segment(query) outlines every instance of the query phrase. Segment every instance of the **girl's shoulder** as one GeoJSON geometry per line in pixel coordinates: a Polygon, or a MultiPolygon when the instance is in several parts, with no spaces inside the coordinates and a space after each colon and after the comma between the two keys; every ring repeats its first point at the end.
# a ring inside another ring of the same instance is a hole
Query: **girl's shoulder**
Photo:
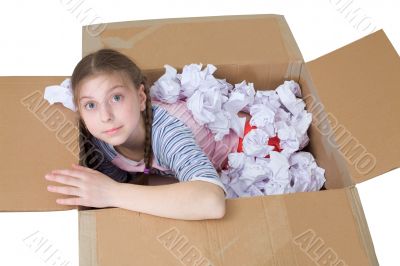
{"type": "MultiPolygon", "coordinates": [[[[186,131],[191,132],[191,130],[182,120],[178,113],[171,113],[169,108],[162,105],[153,104],[153,112],[152,135],[153,138],[155,134],[162,134],[171,133],[170,130],[177,132],[180,131],[186,131]]],[[[174,104],[169,104],[172,105],[174,104]]]]}
{"type": "Polygon", "coordinates": [[[178,133],[184,133],[191,134],[191,131],[188,126],[184,123],[178,118],[167,111],[164,107],[153,104],[153,118],[152,131],[153,143],[157,144],[160,140],[178,133]]]}
{"type": "Polygon", "coordinates": [[[176,118],[170,114],[163,106],[156,104],[158,103],[154,103],[152,104],[153,118],[153,127],[158,126],[165,124],[174,122],[174,118],[176,118]]]}

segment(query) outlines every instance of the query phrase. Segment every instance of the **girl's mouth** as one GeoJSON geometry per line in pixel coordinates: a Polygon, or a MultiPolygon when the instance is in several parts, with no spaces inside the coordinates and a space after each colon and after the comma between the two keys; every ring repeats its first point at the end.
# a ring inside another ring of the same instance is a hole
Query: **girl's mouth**
{"type": "Polygon", "coordinates": [[[118,132],[121,127],[122,129],[122,126],[115,128],[105,131],[104,133],[108,135],[113,135],[118,132]]]}

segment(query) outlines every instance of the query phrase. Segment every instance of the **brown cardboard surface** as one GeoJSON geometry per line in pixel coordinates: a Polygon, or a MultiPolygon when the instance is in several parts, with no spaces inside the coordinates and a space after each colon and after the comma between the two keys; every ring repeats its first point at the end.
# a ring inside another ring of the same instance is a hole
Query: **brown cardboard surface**
{"type": "MultiPolygon", "coordinates": [[[[256,87],[273,88],[281,83],[281,77],[298,80],[301,64],[303,60],[297,46],[283,17],[279,15],[243,15],[241,16],[207,17],[195,18],[180,18],[108,23],[100,35],[93,36],[83,27],[83,56],[102,48],[113,48],[128,55],[138,64],[141,69],[149,71],[164,69],[164,64],[168,64],[179,69],[187,64],[194,63],[213,64],[217,66],[223,65],[237,73],[231,77],[230,83],[238,83],[245,79],[254,83],[256,87]],[[271,76],[280,77],[279,80],[270,79],[271,76]]],[[[218,68],[217,73],[223,74],[223,70],[218,68]]]]}
{"type": "Polygon", "coordinates": [[[310,142],[306,148],[310,152],[312,153],[318,165],[324,169],[326,178],[325,187],[328,189],[346,187],[352,185],[352,180],[345,160],[335,146],[333,141],[330,137],[333,133],[332,128],[327,119],[323,119],[327,114],[320,99],[309,72],[305,66],[301,70],[299,83],[301,87],[303,99],[306,104],[306,108],[308,112],[312,113],[312,123],[308,131],[310,142]]]}
{"type": "Polygon", "coordinates": [[[118,265],[161,265],[200,265],[366,265],[377,265],[376,258],[369,253],[358,226],[354,219],[352,208],[348,201],[350,188],[264,197],[256,197],[227,200],[227,213],[223,220],[189,221],[167,219],[140,213],[133,213],[123,209],[113,208],[80,212],[80,248],[85,251],[80,257],[80,265],[111,265],[118,260],[118,265]],[[330,259],[331,264],[325,264],[330,259]]]}
{"type": "Polygon", "coordinates": [[[79,149],[77,145],[78,132],[75,126],[75,113],[59,104],[51,105],[43,98],[45,86],[61,83],[66,77],[0,77],[0,146],[2,150],[0,161],[0,193],[1,197],[0,204],[0,211],[47,211],[72,209],[55,203],[56,195],[47,191],[46,186],[50,182],[44,179],[44,175],[54,169],[61,169],[77,162],[79,149]]]}
{"type": "Polygon", "coordinates": [[[399,100],[400,96],[399,86],[400,82],[400,62],[399,57],[384,32],[381,30],[306,64],[318,93],[327,113],[330,113],[329,118],[334,134],[335,148],[339,150],[346,161],[354,183],[359,183],[384,173],[400,166],[400,122],[399,118],[400,110],[399,100]]]}

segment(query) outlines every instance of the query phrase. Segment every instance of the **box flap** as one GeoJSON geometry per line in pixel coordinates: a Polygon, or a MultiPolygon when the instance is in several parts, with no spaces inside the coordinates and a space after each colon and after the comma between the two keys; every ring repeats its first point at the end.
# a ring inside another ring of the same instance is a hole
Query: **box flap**
{"type": "Polygon", "coordinates": [[[346,161],[354,183],[359,183],[384,173],[400,166],[400,121],[399,117],[400,111],[399,101],[400,97],[400,63],[399,56],[383,31],[381,30],[306,64],[325,110],[334,133],[330,138],[331,142],[338,148],[346,161]]]}
{"type": "Polygon", "coordinates": [[[77,163],[79,150],[77,145],[78,133],[75,123],[75,113],[60,104],[50,105],[43,97],[45,87],[61,83],[66,77],[0,77],[0,130],[1,134],[0,141],[0,146],[3,152],[1,156],[0,179],[0,211],[37,211],[66,210],[72,207],[58,205],[55,201],[60,195],[47,191],[47,186],[51,183],[45,179],[44,175],[52,170],[70,167],[72,163],[77,163]]]}
{"type": "Polygon", "coordinates": [[[138,265],[157,265],[162,260],[164,265],[284,265],[290,266],[302,265],[378,265],[369,235],[362,232],[360,224],[366,224],[353,205],[353,199],[350,190],[355,188],[345,188],[314,192],[233,199],[228,199],[225,218],[217,220],[187,221],[164,218],[117,208],[79,211],[80,265],[95,266],[112,265],[117,258],[120,265],[128,265],[134,261],[138,265]]]}
{"type": "MultiPolygon", "coordinates": [[[[138,64],[140,68],[147,71],[158,70],[165,72],[164,65],[168,64],[176,68],[180,68],[187,64],[197,63],[217,65],[216,75],[222,71],[218,66],[225,66],[236,72],[233,78],[227,81],[234,83],[238,83],[245,79],[251,82],[258,88],[263,87],[274,88],[281,83],[283,78],[298,80],[303,59],[283,16],[277,15],[238,15],[233,16],[178,18],[106,23],[99,34],[93,34],[87,27],[83,27],[83,56],[102,48],[113,48],[129,56],[138,64]],[[280,80],[271,80],[270,76],[280,76],[280,80]]],[[[157,79],[162,72],[158,72],[157,79]]]]}

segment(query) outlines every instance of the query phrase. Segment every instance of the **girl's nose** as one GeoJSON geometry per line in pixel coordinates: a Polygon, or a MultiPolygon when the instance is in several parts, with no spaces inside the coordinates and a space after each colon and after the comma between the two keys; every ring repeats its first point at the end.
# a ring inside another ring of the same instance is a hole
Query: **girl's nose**
{"type": "Polygon", "coordinates": [[[99,109],[101,109],[100,112],[100,117],[102,122],[105,122],[112,121],[113,117],[113,114],[111,108],[106,104],[104,105],[99,109]]]}

